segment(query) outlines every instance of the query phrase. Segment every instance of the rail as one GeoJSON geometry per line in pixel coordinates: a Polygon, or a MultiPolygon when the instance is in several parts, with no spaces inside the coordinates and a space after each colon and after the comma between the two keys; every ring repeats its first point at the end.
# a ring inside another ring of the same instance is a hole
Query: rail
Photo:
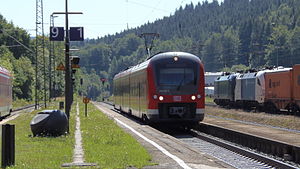
{"type": "Polygon", "coordinates": [[[236,131],[217,126],[204,123],[201,123],[196,129],[192,130],[192,135],[205,140],[226,148],[230,150],[271,165],[275,167],[282,168],[297,168],[292,166],[281,161],[276,160],[241,148],[236,146],[233,146],[224,142],[209,138],[199,134],[198,131],[216,137],[221,138],[225,140],[257,151],[284,159],[286,161],[291,161],[295,163],[300,164],[300,147],[277,141],[266,138],[260,137],[254,135],[243,133],[236,131]]]}

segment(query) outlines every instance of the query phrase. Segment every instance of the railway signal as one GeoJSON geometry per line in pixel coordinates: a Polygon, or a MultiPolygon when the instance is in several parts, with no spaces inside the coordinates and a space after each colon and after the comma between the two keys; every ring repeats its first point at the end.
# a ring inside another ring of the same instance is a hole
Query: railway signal
{"type": "Polygon", "coordinates": [[[71,63],[71,67],[77,69],[75,68],[80,68],[79,62],[80,60],[81,59],[77,56],[70,56],[71,63]]]}

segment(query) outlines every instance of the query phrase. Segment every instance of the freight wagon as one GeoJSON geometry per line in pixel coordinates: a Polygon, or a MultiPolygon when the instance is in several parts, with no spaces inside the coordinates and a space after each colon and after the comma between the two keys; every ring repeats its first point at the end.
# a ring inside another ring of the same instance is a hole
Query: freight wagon
{"type": "Polygon", "coordinates": [[[285,109],[290,111],[293,112],[299,112],[300,98],[300,65],[294,65],[293,68],[277,69],[279,70],[272,71],[265,74],[265,79],[266,83],[265,88],[266,88],[265,93],[265,108],[266,112],[277,112],[281,109],[285,109]]]}

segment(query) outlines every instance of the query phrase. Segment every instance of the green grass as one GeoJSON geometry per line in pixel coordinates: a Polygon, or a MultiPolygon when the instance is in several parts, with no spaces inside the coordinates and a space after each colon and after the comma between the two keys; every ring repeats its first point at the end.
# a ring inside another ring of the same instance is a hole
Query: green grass
{"type": "Polygon", "coordinates": [[[13,109],[14,109],[24,106],[31,104],[35,104],[34,103],[33,101],[28,101],[21,99],[17,99],[19,100],[14,100],[13,103],[13,109]]]}
{"type": "MultiPolygon", "coordinates": [[[[81,109],[81,127],[83,139],[83,144],[85,159],[86,162],[97,163],[99,168],[126,168],[130,166],[141,168],[144,166],[153,165],[151,162],[151,158],[147,151],[129,134],[125,132],[104,114],[98,110],[90,103],[88,108],[89,112],[87,119],[84,115],[84,106],[80,101],[81,109]]],[[[55,137],[31,137],[32,133],[30,127],[30,122],[38,111],[22,114],[17,118],[9,122],[9,124],[15,124],[15,144],[16,148],[15,157],[15,166],[7,167],[10,169],[51,169],[62,168],[61,165],[65,163],[71,163],[73,160],[75,122],[76,102],[74,102],[71,113],[70,128],[70,134],[65,136],[55,137]]],[[[54,102],[55,106],[49,107],[47,109],[58,109],[58,102],[54,102]]],[[[93,169],[97,167],[89,167],[93,169]]]]}
{"type": "MultiPolygon", "coordinates": [[[[66,136],[56,137],[31,137],[32,133],[30,127],[30,122],[37,112],[28,113],[20,115],[17,119],[9,122],[9,124],[15,124],[15,144],[16,148],[15,153],[15,166],[8,167],[14,169],[40,169],[49,168],[53,169],[60,168],[63,163],[67,163],[72,162],[73,151],[74,143],[74,133],[73,135],[74,127],[74,109],[73,109],[70,122],[70,126],[71,134],[66,136]]],[[[57,106],[46,108],[49,109],[57,109],[58,104],[54,104],[57,106]]]]}
{"type": "Polygon", "coordinates": [[[92,104],[88,104],[88,117],[85,117],[84,112],[84,104],[80,103],[80,111],[81,127],[83,139],[83,145],[85,152],[85,161],[91,163],[97,163],[100,168],[126,168],[132,166],[139,168],[149,165],[154,165],[150,162],[151,158],[147,152],[131,135],[123,131],[121,128],[105,115],[94,107],[92,104]]]}
{"type": "Polygon", "coordinates": [[[280,127],[298,130],[300,130],[300,117],[299,117],[292,115],[269,114],[268,113],[260,112],[247,112],[242,110],[236,109],[229,109],[217,107],[214,107],[206,106],[206,111],[205,109],[206,114],[216,116],[234,119],[243,121],[252,122],[280,127]]]}
{"type": "Polygon", "coordinates": [[[214,101],[213,97],[210,97],[206,96],[205,99],[205,103],[214,103],[214,102],[213,99],[214,101]]]}

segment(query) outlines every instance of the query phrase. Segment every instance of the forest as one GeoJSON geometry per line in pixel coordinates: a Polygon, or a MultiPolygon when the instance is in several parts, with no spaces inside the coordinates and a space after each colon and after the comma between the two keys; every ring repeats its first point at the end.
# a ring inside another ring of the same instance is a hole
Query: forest
{"type": "MultiPolygon", "coordinates": [[[[184,7],[180,7],[175,11],[173,15],[159,19],[152,23],[148,22],[138,27],[95,39],[87,39],[83,42],[72,43],[72,47],[81,49],[74,54],[80,56],[80,61],[81,69],[76,72],[76,91],[93,99],[101,99],[112,94],[112,80],[115,74],[125,69],[130,66],[137,64],[143,61],[147,58],[144,41],[139,35],[143,33],[158,33],[160,36],[154,40],[154,46],[150,54],[166,51],[180,51],[189,52],[198,56],[203,61],[206,72],[225,71],[233,71],[250,69],[261,69],[267,66],[280,66],[289,67],[300,62],[300,0],[225,0],[220,4],[216,0],[212,2],[206,2],[195,4],[189,4],[184,7]],[[101,83],[100,78],[106,78],[107,82],[101,83]],[[83,84],[81,85],[79,79],[83,79],[83,84]]],[[[33,98],[34,69],[22,69],[22,66],[27,67],[34,64],[34,60],[29,52],[21,47],[12,48],[8,47],[12,41],[3,32],[0,35],[0,64],[4,65],[14,72],[14,94],[16,98],[33,98]]],[[[20,28],[14,27],[12,23],[7,23],[2,15],[0,18],[0,28],[13,29],[13,35],[27,45],[34,49],[34,43],[35,39],[31,39],[26,32],[20,28]]],[[[62,44],[57,44],[55,49],[58,54],[62,55],[58,48],[63,48],[62,44]]],[[[58,88],[58,95],[63,93],[63,83],[58,88]]],[[[62,60],[64,56],[57,56],[62,60]]],[[[63,76],[61,73],[57,76],[63,76]]]]}

